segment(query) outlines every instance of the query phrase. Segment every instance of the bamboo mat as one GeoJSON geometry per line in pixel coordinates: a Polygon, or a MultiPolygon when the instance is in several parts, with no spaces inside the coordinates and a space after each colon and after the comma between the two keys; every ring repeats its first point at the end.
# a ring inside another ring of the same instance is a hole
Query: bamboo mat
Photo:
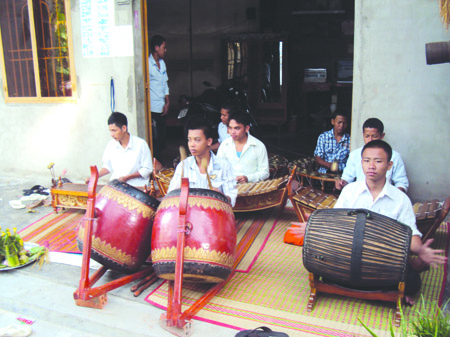
{"type": "MultiPolygon", "coordinates": [[[[309,295],[308,273],[302,265],[302,247],[283,243],[283,236],[292,221],[298,221],[293,209],[286,209],[277,219],[273,212],[264,226],[271,227],[269,222],[273,221],[274,228],[249,273],[235,273],[233,277],[226,285],[197,315],[196,319],[239,330],[252,329],[264,325],[276,331],[284,331],[290,336],[371,336],[359,323],[358,317],[380,336],[388,336],[389,317],[393,318],[395,307],[394,303],[388,302],[359,300],[330,294],[320,294],[311,314],[307,312],[307,302],[309,295]]],[[[433,301],[441,303],[445,286],[447,267],[444,265],[421,274],[423,283],[421,291],[417,296],[418,301],[423,294],[425,300],[429,305],[433,301]]],[[[208,289],[209,285],[185,283],[183,290],[183,312],[208,289]]],[[[167,282],[165,282],[147,296],[146,302],[166,310],[167,302],[167,282]]],[[[443,223],[436,234],[434,247],[445,249],[448,256],[448,224],[443,223]]],[[[406,318],[410,322],[416,306],[403,308],[406,318]]]]}

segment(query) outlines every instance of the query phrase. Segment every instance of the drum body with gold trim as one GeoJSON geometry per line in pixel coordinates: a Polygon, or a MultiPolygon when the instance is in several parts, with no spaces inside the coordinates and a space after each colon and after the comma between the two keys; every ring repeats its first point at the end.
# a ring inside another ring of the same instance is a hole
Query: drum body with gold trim
{"type": "MultiPolygon", "coordinates": [[[[236,235],[235,218],[230,204],[224,195],[213,190],[194,188],[190,188],[189,192],[186,219],[188,230],[185,239],[183,277],[184,281],[217,283],[226,279],[231,273],[235,257],[236,235]]],[[[176,189],[167,194],[160,204],[156,214],[153,228],[151,252],[153,267],[157,275],[162,279],[174,280],[177,251],[177,229],[179,217],[180,189],[176,189]]]]}
{"type": "MultiPolygon", "coordinates": [[[[95,205],[95,219],[93,223],[91,257],[98,262],[111,269],[127,274],[136,272],[149,256],[150,252],[151,239],[153,220],[160,202],[142,191],[126,183],[114,180],[103,187],[97,195],[95,205]]],[[[86,221],[82,221],[78,234],[77,243],[82,252],[86,221]]]]}

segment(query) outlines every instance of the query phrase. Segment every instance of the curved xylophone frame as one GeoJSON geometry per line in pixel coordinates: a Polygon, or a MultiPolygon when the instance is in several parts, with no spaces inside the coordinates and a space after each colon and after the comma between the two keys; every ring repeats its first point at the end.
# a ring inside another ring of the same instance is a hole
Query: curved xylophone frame
{"type": "MultiPolygon", "coordinates": [[[[82,221],[87,221],[86,229],[84,237],[82,266],[81,269],[81,277],[79,282],[79,286],[73,295],[77,305],[81,306],[102,309],[107,302],[107,292],[108,292],[138,279],[146,277],[144,281],[147,282],[151,281],[152,283],[156,280],[156,276],[152,267],[147,267],[133,274],[125,276],[109,282],[97,287],[93,288],[94,284],[107,272],[108,268],[104,266],[100,267],[90,278],[89,273],[89,269],[92,244],[92,229],[95,218],[95,204],[96,190],[98,178],[98,171],[96,166],[90,166],[91,176],[88,188],[88,196],[86,216],[82,221]]],[[[140,285],[144,284],[141,281],[140,285]]]]}
{"type": "MultiPolygon", "coordinates": [[[[288,179],[280,177],[281,183],[277,189],[252,195],[237,195],[235,206],[233,208],[233,212],[247,212],[261,210],[275,207],[280,206],[283,210],[287,201],[288,194],[288,190],[287,183],[288,179]]],[[[263,184],[269,181],[261,181],[260,184],[263,184]]]]}
{"type": "Polygon", "coordinates": [[[413,208],[416,219],[416,223],[419,230],[423,235],[422,238],[422,242],[425,242],[429,239],[433,237],[436,231],[449,213],[450,209],[450,195],[445,201],[439,202],[438,200],[434,200],[423,202],[414,203],[413,208]]]}
{"type": "MultiPolygon", "coordinates": [[[[264,193],[249,195],[237,195],[235,206],[233,208],[233,212],[249,212],[271,208],[279,206],[283,209],[287,201],[288,195],[287,178],[278,188],[264,193]]],[[[160,192],[163,198],[167,193],[169,186],[171,175],[163,172],[168,172],[169,169],[158,171],[154,170],[154,176],[160,192]]],[[[283,178],[281,177],[277,179],[283,178]]]]}
{"type": "MultiPolygon", "coordinates": [[[[300,174],[300,186],[296,187],[293,183],[297,181],[297,166],[294,166],[287,184],[288,197],[292,204],[300,222],[306,222],[311,213],[320,208],[332,208],[337,200],[338,196],[334,193],[330,194],[325,191],[325,182],[335,182],[334,178],[319,177],[317,176],[300,174]],[[304,186],[304,179],[310,179],[310,178],[319,180],[322,189],[316,189],[312,186],[304,186]]],[[[332,191],[336,193],[336,190],[332,191]]]]}

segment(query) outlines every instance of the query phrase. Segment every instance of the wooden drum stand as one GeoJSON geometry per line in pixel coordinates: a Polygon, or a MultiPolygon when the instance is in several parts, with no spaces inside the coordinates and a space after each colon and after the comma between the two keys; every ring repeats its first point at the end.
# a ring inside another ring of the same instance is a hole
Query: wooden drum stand
{"type": "Polygon", "coordinates": [[[82,268],[81,269],[81,276],[78,289],[74,293],[75,303],[80,306],[102,309],[107,301],[107,292],[115,289],[138,279],[148,276],[145,280],[156,282],[156,276],[151,266],[134,273],[109,282],[97,287],[93,288],[94,284],[107,272],[108,268],[104,266],[101,267],[89,278],[89,269],[92,244],[92,230],[95,213],[95,206],[96,190],[98,178],[98,171],[96,166],[90,166],[91,176],[88,188],[88,196],[86,216],[82,221],[87,221],[86,229],[84,237],[82,268]]]}
{"type": "Polygon", "coordinates": [[[182,178],[179,206],[179,221],[177,227],[177,240],[175,270],[175,276],[173,281],[168,281],[168,299],[167,312],[162,314],[160,318],[160,326],[164,329],[179,337],[190,336],[193,332],[191,323],[191,319],[221,290],[232,277],[238,261],[235,260],[230,275],[223,281],[218,283],[209,290],[201,297],[189,308],[183,312],[181,311],[182,307],[181,301],[182,295],[184,257],[186,242],[186,237],[189,233],[190,229],[186,220],[188,207],[189,187],[189,182],[187,178],[182,178]]]}

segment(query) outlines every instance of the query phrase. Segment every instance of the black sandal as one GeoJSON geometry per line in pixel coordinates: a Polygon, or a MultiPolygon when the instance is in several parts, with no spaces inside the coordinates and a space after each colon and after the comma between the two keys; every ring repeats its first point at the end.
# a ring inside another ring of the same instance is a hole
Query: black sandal
{"type": "Polygon", "coordinates": [[[35,193],[38,194],[45,195],[49,195],[49,193],[45,191],[46,188],[40,185],[36,185],[31,188],[32,189],[26,189],[22,191],[24,192],[23,194],[24,196],[28,196],[35,193]]]}

